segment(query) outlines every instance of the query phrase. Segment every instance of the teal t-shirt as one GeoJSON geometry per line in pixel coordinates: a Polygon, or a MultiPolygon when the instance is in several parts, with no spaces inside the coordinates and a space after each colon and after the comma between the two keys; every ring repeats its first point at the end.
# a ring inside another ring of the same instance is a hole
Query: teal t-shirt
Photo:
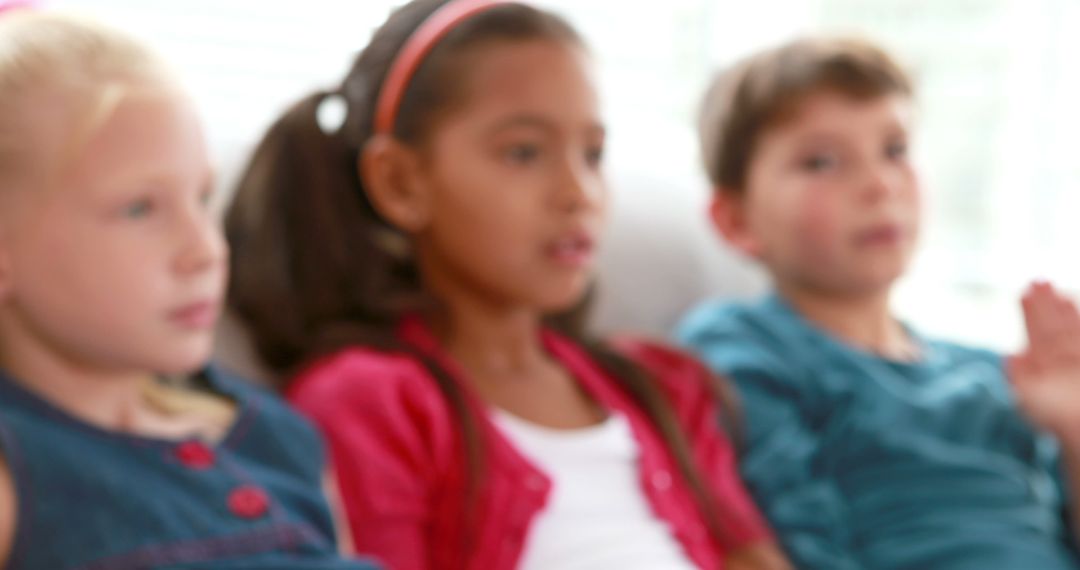
{"type": "Polygon", "coordinates": [[[922,349],[919,361],[892,361],[845,344],[810,324],[776,294],[752,304],[708,303],[691,312],[676,331],[680,341],[698,353],[714,371],[734,381],[744,409],[747,433],[741,467],[747,484],[797,566],[803,570],[1054,570],[1079,568],[1067,528],[1056,442],[1029,427],[1014,405],[1001,358],[995,353],[917,337],[922,349]]]}

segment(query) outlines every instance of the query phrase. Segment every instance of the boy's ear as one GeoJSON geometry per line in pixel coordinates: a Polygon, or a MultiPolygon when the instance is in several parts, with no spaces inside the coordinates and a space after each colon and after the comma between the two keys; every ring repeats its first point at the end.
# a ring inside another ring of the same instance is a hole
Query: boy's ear
{"type": "Polygon", "coordinates": [[[388,135],[378,135],[366,144],[358,160],[359,174],[367,194],[377,212],[397,228],[408,233],[416,233],[426,228],[431,216],[431,198],[428,185],[423,184],[420,158],[414,150],[388,135]]]}
{"type": "Polygon", "coordinates": [[[759,258],[762,252],[761,244],[751,230],[745,205],[745,197],[736,192],[721,188],[714,191],[709,210],[710,216],[715,228],[731,246],[743,254],[755,259],[759,258]]]}

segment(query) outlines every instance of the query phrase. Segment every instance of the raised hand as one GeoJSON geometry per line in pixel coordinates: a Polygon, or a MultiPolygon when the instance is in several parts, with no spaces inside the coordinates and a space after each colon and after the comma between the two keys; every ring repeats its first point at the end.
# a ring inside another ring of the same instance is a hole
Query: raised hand
{"type": "Polygon", "coordinates": [[[1064,439],[1077,440],[1080,436],[1080,314],[1074,302],[1064,296],[1047,283],[1040,282],[1032,285],[1022,298],[1022,306],[1028,337],[1028,346],[1023,352],[1010,359],[1008,366],[1010,379],[1020,408],[1035,425],[1064,439]]]}

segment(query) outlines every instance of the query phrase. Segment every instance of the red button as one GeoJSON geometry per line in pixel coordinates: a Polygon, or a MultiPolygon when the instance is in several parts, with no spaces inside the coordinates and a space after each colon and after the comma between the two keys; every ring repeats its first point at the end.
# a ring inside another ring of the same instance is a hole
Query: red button
{"type": "Polygon", "coordinates": [[[182,464],[193,469],[207,469],[213,466],[215,461],[215,456],[214,451],[201,442],[195,441],[189,441],[179,445],[175,450],[175,455],[182,464]]]}
{"type": "Polygon", "coordinates": [[[231,512],[239,517],[252,519],[261,517],[268,511],[269,505],[269,498],[263,490],[257,487],[250,485],[244,485],[233,490],[228,497],[228,506],[231,512]]]}

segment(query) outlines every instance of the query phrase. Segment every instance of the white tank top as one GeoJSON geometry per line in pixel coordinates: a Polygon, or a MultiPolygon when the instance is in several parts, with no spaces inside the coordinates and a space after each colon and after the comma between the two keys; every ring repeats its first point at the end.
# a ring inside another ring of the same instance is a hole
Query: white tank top
{"type": "Polygon", "coordinates": [[[614,414],[597,426],[571,430],[552,429],[537,425],[497,409],[494,416],[496,424],[520,452],[550,477],[552,485],[546,506],[532,523],[518,568],[522,570],[692,570],[696,568],[673,535],[668,524],[655,516],[641,486],[638,462],[639,451],[628,422],[622,415],[614,414]]]}

